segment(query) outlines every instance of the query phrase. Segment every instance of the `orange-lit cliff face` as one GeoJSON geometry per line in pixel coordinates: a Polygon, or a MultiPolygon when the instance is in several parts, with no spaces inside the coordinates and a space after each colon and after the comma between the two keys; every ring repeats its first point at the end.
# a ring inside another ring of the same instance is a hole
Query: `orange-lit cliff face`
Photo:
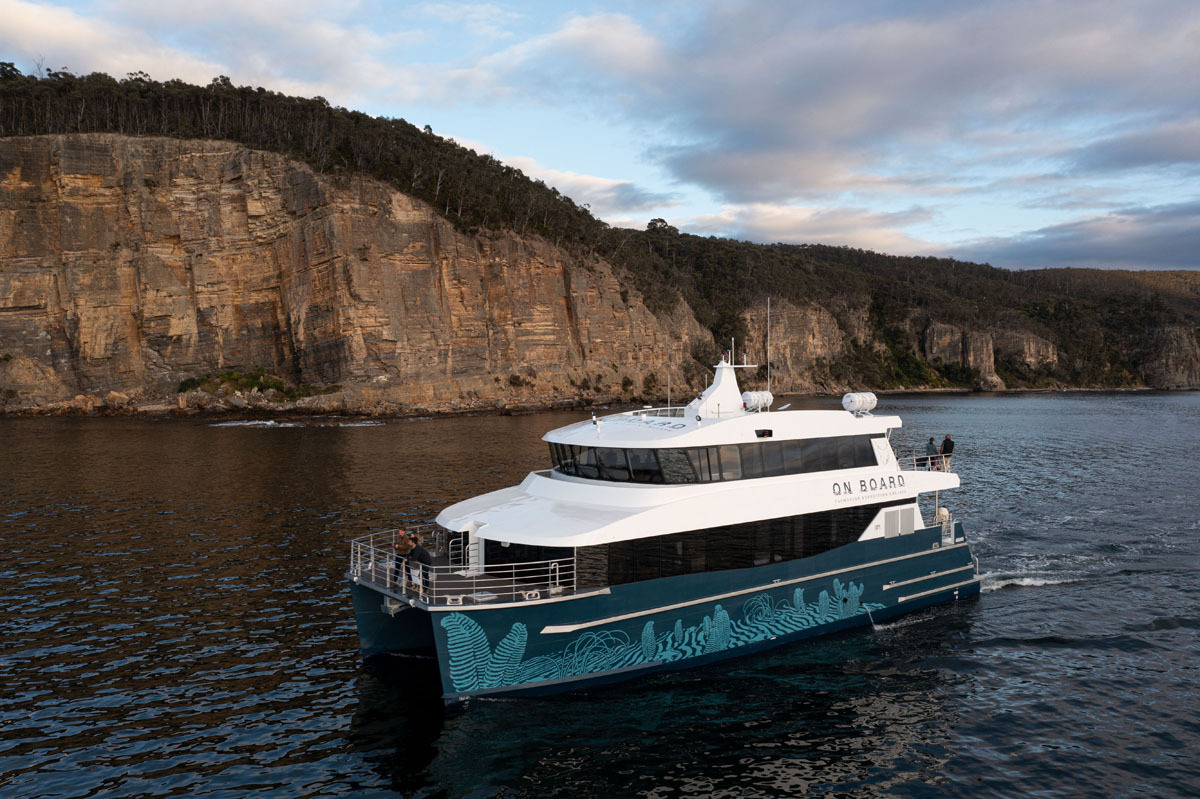
{"type": "MultiPolygon", "coordinates": [[[[181,380],[225,370],[264,369],[294,383],[341,385],[342,391],[310,401],[314,407],[383,412],[472,408],[665,394],[669,374],[678,400],[704,380],[689,353],[712,340],[682,301],[671,315],[655,317],[604,260],[567,253],[540,239],[507,234],[464,235],[426,205],[372,179],[319,174],[287,158],[226,142],[84,134],[0,139],[0,407],[12,410],[73,401],[89,408],[114,393],[170,401],[181,380]]],[[[849,371],[829,368],[855,346],[880,350],[865,305],[848,299],[837,308],[775,300],[771,315],[772,387],[776,392],[870,388],[849,371]]],[[[1024,330],[972,330],[914,313],[903,330],[915,355],[927,362],[958,365],[978,372],[980,388],[1003,388],[993,364],[1000,355],[1035,368],[1057,364],[1056,345],[1024,330]]],[[[1143,381],[1167,388],[1200,387],[1200,354],[1194,330],[1163,328],[1145,346],[1143,381]]],[[[764,303],[745,311],[750,359],[762,363],[767,327],[764,303]]]]}
{"type": "Polygon", "coordinates": [[[7,355],[0,384],[30,402],[48,402],[86,393],[173,391],[181,379],[227,369],[264,368],[295,382],[345,385],[375,401],[421,404],[490,402],[496,398],[551,399],[575,395],[583,378],[617,392],[625,375],[638,386],[652,372],[665,384],[667,366],[680,364],[694,339],[708,336],[685,309],[670,319],[655,319],[601,261],[584,262],[539,240],[505,236],[464,237],[425,205],[372,180],[322,176],[284,157],[223,142],[79,134],[0,140],[0,356],[7,355]]]}

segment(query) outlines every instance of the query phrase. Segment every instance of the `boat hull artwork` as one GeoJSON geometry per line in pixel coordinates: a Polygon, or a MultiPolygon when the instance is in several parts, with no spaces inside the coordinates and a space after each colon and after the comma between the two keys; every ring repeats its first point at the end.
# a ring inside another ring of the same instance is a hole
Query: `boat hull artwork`
{"type": "Polygon", "coordinates": [[[366,586],[354,586],[363,653],[418,650],[431,645],[437,652],[445,700],[455,701],[477,696],[556,693],[625,679],[658,670],[685,668],[754,652],[806,638],[876,622],[980,591],[974,561],[960,524],[931,527],[903,537],[857,542],[811,558],[753,568],[692,575],[611,587],[554,602],[509,603],[463,607],[422,607],[420,602],[396,603],[366,586]]]}

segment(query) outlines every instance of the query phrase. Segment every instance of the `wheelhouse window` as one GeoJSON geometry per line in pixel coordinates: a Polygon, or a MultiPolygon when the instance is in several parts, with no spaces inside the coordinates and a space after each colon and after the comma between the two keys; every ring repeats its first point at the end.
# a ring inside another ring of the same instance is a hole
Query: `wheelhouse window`
{"type": "Polygon", "coordinates": [[[656,449],[640,448],[590,447],[550,443],[550,453],[554,469],[563,474],[607,481],[664,484],[686,484],[747,479],[863,467],[878,465],[871,439],[884,437],[877,434],[872,436],[847,436],[800,440],[765,441],[741,444],[706,447],[656,449]]]}

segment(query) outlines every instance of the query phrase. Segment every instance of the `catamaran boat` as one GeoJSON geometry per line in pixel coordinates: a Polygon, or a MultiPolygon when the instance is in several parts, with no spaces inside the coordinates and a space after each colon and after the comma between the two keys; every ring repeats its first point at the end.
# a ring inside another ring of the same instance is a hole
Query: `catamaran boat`
{"type": "Polygon", "coordinates": [[[937,502],[940,492],[960,486],[959,478],[940,457],[896,458],[889,434],[903,425],[897,416],[873,416],[874,394],[847,394],[841,410],[772,410],[770,392],[739,392],[733,364],[721,359],[711,386],[686,406],[623,412],[565,426],[545,434],[553,467],[528,474],[521,484],[457,503],[440,512],[432,529],[433,565],[405,564],[397,555],[398,530],[353,540],[349,576],[363,657],[384,653],[436,653],[446,702],[477,696],[548,694],[632,678],[660,670],[695,666],[885,619],[980,592],[978,564],[960,524],[937,502]],[[918,497],[933,495],[932,520],[925,521],[918,497]]]}

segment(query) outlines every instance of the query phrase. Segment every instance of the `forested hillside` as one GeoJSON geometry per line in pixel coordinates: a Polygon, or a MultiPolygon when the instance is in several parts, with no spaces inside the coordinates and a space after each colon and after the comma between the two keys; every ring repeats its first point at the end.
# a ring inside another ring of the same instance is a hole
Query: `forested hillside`
{"type": "Polygon", "coordinates": [[[1133,386],[1157,382],[1148,376],[1151,362],[1191,357],[1200,313],[1200,283],[1192,273],[1132,273],[1080,269],[1013,271],[947,259],[891,256],[861,250],[821,245],[763,245],[683,234],[664,220],[653,220],[644,231],[612,228],[556,190],[512,167],[400,119],[381,118],[331,106],[325,99],[291,97],[260,88],[238,87],[222,76],[205,86],[155,81],[138,72],[119,80],[104,74],[75,75],[65,70],[26,76],[11,63],[0,62],[0,137],[93,133],[233,141],[254,149],[280,153],[332,176],[369,175],[425,202],[464,235],[506,231],[522,237],[537,236],[586,263],[600,259],[616,267],[655,315],[666,316],[682,301],[719,342],[748,336],[748,313],[770,297],[798,306],[817,305],[831,313],[848,335],[839,355],[820,363],[832,382],[872,381],[872,387],[978,385],[978,369],[932,357],[928,335],[934,322],[968,331],[1015,331],[1052,343],[1058,356],[1041,364],[997,350],[995,370],[1007,386],[1133,386]],[[841,319],[867,309],[866,328],[841,319]],[[1172,354],[1162,354],[1166,335],[1172,354]]]}

